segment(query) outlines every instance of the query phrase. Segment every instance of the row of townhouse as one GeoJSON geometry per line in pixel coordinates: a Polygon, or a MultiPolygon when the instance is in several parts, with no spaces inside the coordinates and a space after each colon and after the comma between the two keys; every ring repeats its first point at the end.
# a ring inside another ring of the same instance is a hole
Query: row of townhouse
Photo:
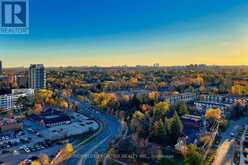
{"type": "Polygon", "coordinates": [[[199,99],[202,100],[210,102],[224,103],[228,104],[232,104],[236,102],[238,100],[245,104],[247,104],[248,102],[248,97],[240,97],[236,96],[224,95],[199,95],[199,99]]]}
{"type": "Polygon", "coordinates": [[[210,108],[217,108],[221,110],[223,116],[230,115],[230,111],[229,110],[232,105],[238,100],[242,102],[243,104],[247,104],[248,102],[248,98],[246,97],[237,97],[226,95],[199,95],[198,98],[199,99],[195,101],[194,104],[197,110],[203,113],[204,113],[210,108]]]}
{"type": "Polygon", "coordinates": [[[172,105],[176,104],[178,102],[187,102],[185,103],[195,101],[197,98],[197,94],[193,93],[187,93],[175,94],[161,93],[160,96],[160,100],[162,100],[166,101],[172,105]]]}
{"type": "Polygon", "coordinates": [[[230,111],[228,111],[230,107],[233,104],[213,102],[205,101],[195,101],[194,104],[196,108],[200,113],[204,114],[208,109],[213,108],[220,109],[221,111],[222,116],[225,116],[230,114],[230,111]]]}

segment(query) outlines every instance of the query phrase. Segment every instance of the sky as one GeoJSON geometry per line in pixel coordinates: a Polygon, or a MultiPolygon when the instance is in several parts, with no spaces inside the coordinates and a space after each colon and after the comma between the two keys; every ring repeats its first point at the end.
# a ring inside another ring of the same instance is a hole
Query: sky
{"type": "Polygon", "coordinates": [[[164,66],[194,64],[201,63],[213,65],[248,65],[248,0],[207,0],[203,1],[195,0],[85,0],[30,0],[30,34],[26,35],[0,35],[0,59],[5,67],[27,66],[32,63],[42,63],[46,66],[90,66],[94,65],[105,66],[128,65],[132,66],[137,65],[150,65],[157,63],[164,66]]]}

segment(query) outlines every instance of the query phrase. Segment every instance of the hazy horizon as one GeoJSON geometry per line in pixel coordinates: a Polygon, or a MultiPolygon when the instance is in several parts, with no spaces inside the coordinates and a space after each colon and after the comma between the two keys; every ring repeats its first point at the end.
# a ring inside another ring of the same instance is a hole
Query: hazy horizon
{"type": "MultiPolygon", "coordinates": [[[[47,68],[60,68],[60,67],[64,68],[73,67],[86,67],[90,68],[97,67],[107,68],[116,67],[154,67],[153,64],[145,65],[124,65],[126,64],[120,65],[108,65],[110,66],[104,65],[70,65],[56,66],[51,66],[44,64],[43,65],[47,68]]],[[[208,67],[216,67],[214,66],[221,67],[248,67],[248,65],[218,65],[212,64],[202,64],[205,65],[208,67]]],[[[25,66],[4,66],[4,64],[2,61],[3,67],[3,69],[8,69],[23,68],[28,69],[30,65],[31,64],[43,64],[41,63],[31,63],[27,65],[25,66]]],[[[192,64],[176,65],[159,65],[159,67],[183,67],[191,65],[203,65],[199,63],[200,64],[192,64]]]]}

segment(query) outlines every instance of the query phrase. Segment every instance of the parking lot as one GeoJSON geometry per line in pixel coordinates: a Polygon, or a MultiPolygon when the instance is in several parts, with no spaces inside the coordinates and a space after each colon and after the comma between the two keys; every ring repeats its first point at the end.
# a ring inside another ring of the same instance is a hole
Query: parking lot
{"type": "Polygon", "coordinates": [[[16,151],[15,152],[23,150],[27,152],[28,152],[27,146],[27,144],[36,144],[37,141],[42,141],[44,140],[40,134],[39,131],[31,128],[27,128],[29,129],[23,129],[13,132],[8,133],[0,134],[0,150],[1,154],[8,153],[12,151],[16,151]]]}
{"type": "Polygon", "coordinates": [[[35,153],[43,150],[48,149],[56,145],[57,147],[60,145],[54,144],[53,144],[51,140],[47,139],[44,135],[41,135],[41,130],[34,127],[27,127],[25,124],[22,129],[17,131],[0,134],[0,155],[1,153],[0,159],[3,163],[8,164],[5,160],[8,160],[8,157],[12,157],[14,155],[21,158],[21,159],[24,158],[32,153],[35,153]],[[19,156],[16,155],[21,155],[19,156]]]}
{"type": "Polygon", "coordinates": [[[72,121],[70,124],[65,125],[61,125],[50,127],[43,127],[33,122],[34,121],[27,120],[23,122],[23,128],[17,131],[4,133],[0,133],[0,159],[5,165],[10,164],[17,164],[19,160],[24,160],[31,156],[38,156],[41,154],[47,154],[50,158],[50,159],[54,157],[56,152],[67,142],[73,143],[73,138],[68,138],[71,136],[84,133],[90,130],[96,130],[99,126],[97,122],[81,114],[77,113],[71,113],[70,117],[72,121]],[[15,160],[11,159],[15,155],[15,160]]]}
{"type": "Polygon", "coordinates": [[[243,133],[241,137],[240,148],[240,165],[248,165],[248,126],[247,124],[243,131],[243,133]]]}

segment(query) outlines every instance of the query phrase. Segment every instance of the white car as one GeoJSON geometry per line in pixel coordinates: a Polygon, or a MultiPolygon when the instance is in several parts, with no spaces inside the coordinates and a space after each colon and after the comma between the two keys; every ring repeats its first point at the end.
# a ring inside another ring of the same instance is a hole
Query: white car
{"type": "Polygon", "coordinates": [[[27,148],[24,148],[24,150],[26,153],[30,153],[31,152],[29,148],[25,147],[27,148]]]}

